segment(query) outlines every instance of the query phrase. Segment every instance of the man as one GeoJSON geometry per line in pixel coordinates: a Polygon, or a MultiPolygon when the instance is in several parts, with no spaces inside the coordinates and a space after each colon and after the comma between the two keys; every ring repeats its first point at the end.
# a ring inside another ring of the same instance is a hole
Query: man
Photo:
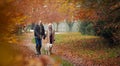
{"type": "Polygon", "coordinates": [[[45,39],[45,32],[44,27],[41,21],[39,21],[35,27],[34,32],[35,39],[36,45],[37,56],[38,55],[42,54],[41,53],[41,50],[40,52],[42,45],[42,38],[45,39]]]}

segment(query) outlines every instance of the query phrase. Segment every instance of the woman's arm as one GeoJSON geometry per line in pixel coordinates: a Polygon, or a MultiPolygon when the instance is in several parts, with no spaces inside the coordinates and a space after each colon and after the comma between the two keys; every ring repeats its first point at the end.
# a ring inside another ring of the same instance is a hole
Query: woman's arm
{"type": "Polygon", "coordinates": [[[53,44],[55,40],[55,30],[53,30],[53,44]]]}

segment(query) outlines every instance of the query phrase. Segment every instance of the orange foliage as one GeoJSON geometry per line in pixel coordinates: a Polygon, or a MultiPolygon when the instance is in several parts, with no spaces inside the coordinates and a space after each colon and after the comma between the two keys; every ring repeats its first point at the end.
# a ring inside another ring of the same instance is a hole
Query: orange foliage
{"type": "Polygon", "coordinates": [[[82,9],[78,10],[78,12],[76,14],[76,19],[86,20],[90,20],[94,21],[98,20],[99,17],[98,16],[96,12],[94,11],[96,10],[90,9],[80,8],[82,9]]]}

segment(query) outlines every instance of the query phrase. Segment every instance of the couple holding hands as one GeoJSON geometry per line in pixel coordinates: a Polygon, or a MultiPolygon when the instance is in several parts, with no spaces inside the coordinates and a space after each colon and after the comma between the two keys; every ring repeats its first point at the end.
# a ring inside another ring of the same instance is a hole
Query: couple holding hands
{"type": "Polygon", "coordinates": [[[52,24],[50,23],[49,22],[48,27],[45,35],[45,30],[43,25],[41,21],[39,21],[36,25],[34,29],[34,33],[36,45],[36,49],[37,55],[41,55],[42,39],[47,39],[47,42],[45,50],[47,50],[47,55],[49,53],[50,55],[52,48],[52,44],[54,43],[55,39],[54,40],[55,32],[52,27],[52,24]]]}

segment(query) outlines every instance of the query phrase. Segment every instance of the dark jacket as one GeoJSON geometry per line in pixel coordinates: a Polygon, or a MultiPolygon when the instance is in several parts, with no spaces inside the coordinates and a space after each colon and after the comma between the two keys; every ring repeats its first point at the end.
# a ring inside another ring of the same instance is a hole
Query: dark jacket
{"type": "Polygon", "coordinates": [[[37,38],[43,39],[41,38],[45,36],[45,30],[43,25],[42,24],[40,25],[36,25],[34,29],[34,36],[37,38]]]}

